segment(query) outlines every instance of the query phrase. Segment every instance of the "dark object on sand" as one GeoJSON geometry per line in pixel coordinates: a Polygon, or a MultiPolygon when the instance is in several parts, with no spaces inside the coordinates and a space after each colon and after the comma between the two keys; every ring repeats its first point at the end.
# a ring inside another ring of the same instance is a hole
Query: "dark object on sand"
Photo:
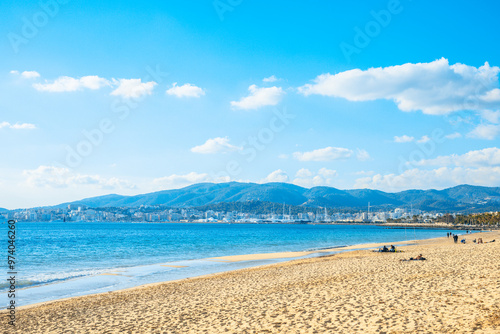
{"type": "Polygon", "coordinates": [[[419,254],[417,257],[413,258],[413,257],[409,259],[402,259],[399,261],[423,261],[427,259],[423,257],[422,254],[419,254]]]}

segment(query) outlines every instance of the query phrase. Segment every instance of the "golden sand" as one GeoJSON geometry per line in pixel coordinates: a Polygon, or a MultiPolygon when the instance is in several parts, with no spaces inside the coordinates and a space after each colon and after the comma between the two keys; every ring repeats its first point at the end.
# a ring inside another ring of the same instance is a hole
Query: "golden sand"
{"type": "Polygon", "coordinates": [[[184,280],[156,284],[103,294],[81,297],[24,307],[17,311],[18,322],[15,331],[8,328],[3,314],[2,330],[14,333],[357,333],[500,333],[500,232],[491,232],[466,236],[467,244],[454,244],[452,239],[444,238],[420,241],[413,245],[400,247],[404,253],[377,253],[370,250],[357,250],[319,258],[306,259],[184,280]],[[421,253],[426,257],[426,261],[400,261],[421,253]],[[482,237],[485,242],[496,238],[496,243],[474,244],[471,239],[482,237]]]}

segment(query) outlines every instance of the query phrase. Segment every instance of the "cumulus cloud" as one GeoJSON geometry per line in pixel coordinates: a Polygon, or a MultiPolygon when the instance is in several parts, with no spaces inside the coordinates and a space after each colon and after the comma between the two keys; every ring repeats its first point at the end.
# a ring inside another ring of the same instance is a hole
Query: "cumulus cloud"
{"type": "Polygon", "coordinates": [[[431,188],[442,189],[454,186],[458,184],[465,184],[487,186],[498,185],[500,182],[500,167],[482,167],[476,168],[452,167],[442,167],[437,169],[427,170],[415,168],[404,171],[402,174],[377,174],[372,177],[365,177],[356,180],[354,188],[366,188],[377,189],[391,192],[412,189],[427,189],[431,188]]]}
{"type": "MultiPolygon", "coordinates": [[[[97,90],[107,86],[114,88],[110,94],[110,95],[119,96],[126,98],[138,98],[147,95],[151,95],[153,90],[157,83],[153,81],[143,83],[141,79],[114,79],[109,80],[98,76],[84,76],[79,78],[75,78],[67,76],[62,76],[52,81],[45,80],[44,83],[34,83],[33,86],[36,90],[44,92],[51,92],[55,93],[64,92],[72,92],[86,89],[93,90],[97,90]]],[[[31,71],[29,75],[33,76],[34,75],[31,71]]]]}
{"type": "Polygon", "coordinates": [[[20,72],[16,70],[11,70],[10,73],[15,75],[19,75],[24,78],[29,79],[35,79],[40,77],[40,74],[36,71],[24,71],[20,73],[20,72]]]}
{"type": "Polygon", "coordinates": [[[45,83],[37,83],[33,84],[34,88],[39,91],[50,92],[68,92],[86,89],[96,90],[101,88],[105,86],[109,86],[110,82],[106,79],[96,76],[86,76],[79,78],[74,78],[66,76],[62,76],[51,82],[45,80],[45,83]]]}
{"type": "Polygon", "coordinates": [[[482,118],[490,123],[481,124],[477,125],[472,131],[467,134],[467,137],[491,140],[496,138],[500,133],[500,111],[485,110],[481,114],[482,118]]]}
{"type": "Polygon", "coordinates": [[[418,140],[417,139],[417,143],[425,143],[429,141],[430,141],[430,140],[429,136],[425,135],[423,136],[418,140]]]}
{"type": "Polygon", "coordinates": [[[451,66],[446,58],[427,63],[409,63],[396,66],[373,68],[366,70],[354,69],[332,75],[328,73],[319,75],[312,84],[307,84],[299,88],[299,92],[306,96],[314,94],[343,98],[352,101],[371,101],[380,99],[393,100],[401,111],[415,111],[420,110],[426,114],[439,115],[461,110],[473,110],[496,109],[500,108],[500,94],[498,78],[500,68],[495,66],[491,67],[487,62],[479,68],[458,63],[451,66]]]}
{"type": "Polygon", "coordinates": [[[23,71],[21,74],[22,77],[25,78],[30,79],[39,78],[40,76],[40,74],[38,72],[34,71],[23,71]]]}
{"type": "Polygon", "coordinates": [[[394,142],[399,143],[405,143],[414,141],[415,138],[411,136],[404,135],[402,136],[394,136],[394,142]]]}
{"type": "Polygon", "coordinates": [[[483,118],[489,122],[495,124],[499,124],[500,122],[500,111],[499,111],[486,110],[481,113],[482,118],[483,118]]]}
{"type": "Polygon", "coordinates": [[[229,182],[231,178],[227,177],[219,177],[215,178],[206,173],[200,173],[192,172],[187,174],[181,175],[173,174],[169,176],[162,177],[154,179],[153,183],[156,188],[163,189],[175,189],[185,187],[197,183],[208,182],[212,183],[229,182]]]}
{"type": "Polygon", "coordinates": [[[418,165],[425,166],[448,166],[471,167],[496,166],[500,166],[500,148],[495,147],[478,150],[470,151],[464,154],[460,155],[455,154],[444,156],[440,156],[436,158],[432,159],[427,159],[416,162],[418,165]]]}
{"type": "Polygon", "coordinates": [[[313,174],[309,169],[303,168],[299,170],[298,170],[295,176],[301,178],[305,178],[313,176],[313,174]]]}
{"type": "Polygon", "coordinates": [[[431,139],[429,136],[425,135],[420,138],[421,139],[416,139],[415,137],[406,135],[401,135],[403,136],[394,136],[394,142],[397,143],[403,143],[414,142],[414,141],[418,143],[425,143],[431,140],[431,139]]]}
{"type": "Polygon", "coordinates": [[[266,106],[272,106],[276,105],[280,102],[282,98],[285,93],[281,87],[276,87],[276,86],[265,88],[260,88],[255,85],[251,85],[249,88],[250,95],[242,98],[238,101],[231,101],[231,106],[237,109],[242,109],[246,110],[253,109],[257,109],[266,106]]]}
{"type": "Polygon", "coordinates": [[[336,171],[325,168],[321,168],[316,174],[307,169],[303,168],[296,173],[296,177],[293,181],[294,184],[304,187],[308,188],[318,186],[332,186],[334,179],[337,175],[336,171]]]}
{"type": "Polygon", "coordinates": [[[500,125],[492,124],[480,124],[473,130],[467,134],[468,137],[482,139],[492,140],[496,138],[500,132],[500,125]]]}
{"type": "Polygon", "coordinates": [[[267,176],[267,177],[262,180],[261,179],[261,183],[275,182],[287,182],[289,179],[287,173],[280,169],[277,170],[272,172],[267,176]]]}
{"type": "Polygon", "coordinates": [[[117,80],[113,80],[114,84],[119,86],[111,92],[111,95],[120,96],[126,98],[138,98],[147,95],[151,95],[153,90],[157,83],[153,81],[143,83],[141,79],[121,79],[117,80]]]}
{"type": "Polygon", "coordinates": [[[318,149],[308,152],[297,152],[293,153],[293,157],[297,160],[302,161],[329,161],[341,159],[345,159],[351,157],[353,152],[347,148],[329,147],[325,147],[327,148],[318,149]]]}
{"type": "Polygon", "coordinates": [[[0,123],[0,129],[5,128],[17,130],[31,130],[36,129],[36,126],[34,124],[26,123],[18,123],[12,124],[6,121],[0,123]]]}
{"type": "Polygon", "coordinates": [[[280,80],[274,75],[273,74],[272,76],[265,78],[261,81],[265,82],[270,82],[270,83],[280,80]]]}
{"type": "Polygon", "coordinates": [[[204,144],[191,148],[191,151],[195,153],[207,154],[222,153],[226,153],[241,150],[241,147],[235,146],[229,143],[229,137],[217,137],[212,139],[208,139],[204,144]]]}
{"type": "Polygon", "coordinates": [[[360,161],[366,161],[371,159],[370,154],[365,150],[357,148],[356,158],[360,161]]]}
{"type": "Polygon", "coordinates": [[[166,94],[171,95],[173,95],[179,98],[185,97],[189,97],[198,98],[201,96],[205,95],[205,91],[201,88],[191,84],[187,83],[181,86],[177,86],[177,83],[175,82],[172,87],[166,91],[166,94]]]}
{"type": "Polygon", "coordinates": [[[137,187],[128,181],[116,178],[107,178],[97,175],[88,175],[75,173],[71,172],[68,168],[51,166],[40,166],[36,169],[32,170],[24,170],[23,174],[26,178],[26,183],[30,186],[44,188],[42,187],[55,188],[65,188],[73,186],[89,186],[102,189],[134,189],[137,187]]]}

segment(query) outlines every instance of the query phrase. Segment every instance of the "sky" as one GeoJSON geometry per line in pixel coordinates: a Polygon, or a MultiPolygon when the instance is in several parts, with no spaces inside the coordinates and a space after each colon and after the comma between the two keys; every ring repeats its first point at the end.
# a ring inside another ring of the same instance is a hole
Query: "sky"
{"type": "Polygon", "coordinates": [[[40,1],[4,1],[0,3],[0,170],[0,207],[11,209],[50,205],[113,193],[127,195],[179,188],[201,182],[286,182],[305,187],[328,186],[342,189],[365,188],[394,192],[410,189],[442,189],[462,184],[500,187],[500,83],[499,4],[493,0],[484,2],[404,0],[357,2],[347,1],[315,1],[311,2],[242,0],[164,1],[114,1],[44,0],[40,1]]]}

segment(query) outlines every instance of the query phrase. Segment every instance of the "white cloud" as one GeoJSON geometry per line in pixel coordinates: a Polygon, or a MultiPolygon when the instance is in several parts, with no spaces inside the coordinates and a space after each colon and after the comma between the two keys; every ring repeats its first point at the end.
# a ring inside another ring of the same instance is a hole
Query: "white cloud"
{"type": "Polygon", "coordinates": [[[220,153],[226,153],[241,150],[242,148],[233,145],[229,143],[229,137],[217,137],[212,139],[209,139],[203,144],[192,148],[191,151],[195,153],[207,154],[220,153]]]}
{"type": "Polygon", "coordinates": [[[299,178],[302,178],[311,177],[313,174],[309,169],[303,168],[299,170],[298,170],[295,176],[299,178]]]}
{"type": "Polygon", "coordinates": [[[328,73],[320,75],[315,79],[313,84],[307,84],[299,88],[299,92],[307,96],[313,94],[344,98],[351,101],[370,101],[380,99],[393,100],[401,111],[413,111],[420,110],[424,113],[437,115],[462,110],[481,110],[500,107],[500,94],[498,78],[499,67],[491,67],[487,62],[479,68],[458,63],[450,66],[447,59],[443,58],[429,63],[410,63],[382,68],[371,68],[367,70],[353,69],[333,75],[328,73]]]}
{"type": "Polygon", "coordinates": [[[283,171],[281,169],[277,169],[279,170],[274,171],[268,175],[265,179],[261,180],[261,183],[276,182],[287,182],[289,179],[288,175],[283,171]]]}
{"type": "Polygon", "coordinates": [[[74,78],[66,76],[63,76],[58,78],[52,82],[45,81],[45,83],[37,83],[33,84],[34,88],[39,91],[52,92],[68,92],[80,90],[84,88],[94,90],[99,89],[105,86],[109,86],[110,82],[106,79],[95,76],[86,76],[79,78],[74,78]]]}
{"type": "Polygon", "coordinates": [[[454,154],[446,156],[440,156],[436,158],[432,159],[428,159],[417,162],[418,165],[427,166],[435,165],[436,166],[447,166],[470,167],[499,166],[500,166],[500,148],[495,147],[480,150],[470,151],[461,155],[454,154]]]}
{"type": "Polygon", "coordinates": [[[430,140],[429,136],[425,135],[423,136],[418,140],[417,139],[417,143],[425,143],[429,141],[430,141],[430,140]]]}
{"type": "Polygon", "coordinates": [[[337,176],[337,172],[335,170],[331,170],[326,168],[321,168],[318,173],[319,175],[324,177],[327,178],[332,178],[337,176]]]}
{"type": "Polygon", "coordinates": [[[128,181],[116,178],[105,178],[98,175],[88,175],[73,173],[68,169],[63,167],[45,166],[40,166],[36,169],[32,170],[24,170],[22,174],[26,177],[26,182],[29,186],[41,188],[45,187],[52,188],[59,188],[87,186],[102,189],[134,189],[137,187],[128,181]]]}
{"type": "Polygon", "coordinates": [[[416,168],[407,170],[401,174],[388,174],[384,175],[378,174],[371,177],[365,177],[356,180],[354,188],[366,188],[377,189],[390,192],[412,189],[442,189],[462,184],[489,186],[500,185],[500,167],[489,167],[471,168],[457,167],[453,168],[445,167],[431,170],[425,170],[416,168]]]}
{"type": "Polygon", "coordinates": [[[487,139],[491,140],[496,138],[500,133],[500,111],[485,110],[481,112],[481,117],[489,123],[476,125],[476,128],[467,134],[467,137],[477,138],[482,139],[487,139]]]}
{"type": "Polygon", "coordinates": [[[445,136],[446,139],[451,139],[449,140],[454,139],[460,138],[463,136],[460,133],[456,132],[445,136]]]}
{"type": "Polygon", "coordinates": [[[278,158],[283,159],[287,159],[290,157],[286,154],[280,154],[279,153],[278,158]]]}
{"type": "Polygon", "coordinates": [[[294,158],[300,161],[329,161],[341,159],[345,159],[351,157],[353,152],[350,150],[345,148],[331,147],[325,147],[327,148],[318,149],[308,152],[296,152],[292,154],[294,158]]]}
{"type": "Polygon", "coordinates": [[[21,75],[21,77],[28,79],[32,79],[39,78],[40,76],[40,74],[38,72],[34,71],[24,71],[20,73],[20,72],[16,70],[13,70],[9,73],[16,75],[21,75]]]}
{"type": "Polygon", "coordinates": [[[265,82],[271,82],[271,83],[280,80],[274,75],[271,76],[266,78],[265,78],[261,81],[265,82]]]}
{"type": "Polygon", "coordinates": [[[40,76],[40,74],[38,72],[34,71],[23,71],[21,74],[22,77],[25,78],[30,79],[39,78],[40,76]]]}
{"type": "Polygon", "coordinates": [[[410,136],[404,135],[402,136],[394,136],[394,142],[399,143],[405,143],[414,141],[415,138],[410,136]]]}
{"type": "Polygon", "coordinates": [[[496,136],[497,137],[500,132],[500,125],[490,124],[480,124],[473,130],[466,135],[469,137],[483,139],[493,140],[496,136]]]}
{"type": "Polygon", "coordinates": [[[188,186],[197,183],[207,182],[214,183],[227,182],[231,181],[229,177],[222,177],[214,178],[206,173],[200,173],[192,172],[187,174],[181,175],[174,174],[169,176],[162,177],[154,179],[153,182],[155,188],[162,189],[176,189],[188,186]]]}
{"type": "Polygon", "coordinates": [[[500,123],[500,111],[499,111],[486,110],[481,113],[482,118],[483,118],[489,122],[491,123],[498,124],[500,123]]]}
{"type": "Polygon", "coordinates": [[[0,129],[3,128],[7,128],[17,130],[29,130],[36,129],[36,127],[34,124],[26,123],[17,123],[13,124],[4,121],[0,123],[0,129]]]}
{"type": "Polygon", "coordinates": [[[113,83],[119,86],[111,92],[111,95],[120,96],[127,98],[138,98],[147,95],[151,95],[153,90],[157,83],[153,81],[143,83],[141,79],[121,79],[117,80],[113,80],[113,83]]]}
{"type": "Polygon", "coordinates": [[[247,110],[252,109],[257,109],[266,106],[272,106],[276,105],[280,102],[282,98],[285,93],[281,87],[276,87],[276,86],[265,88],[260,88],[255,85],[251,85],[248,90],[250,91],[250,95],[242,98],[238,101],[231,101],[231,106],[238,109],[243,109],[247,110]]]}
{"type": "Polygon", "coordinates": [[[174,95],[179,98],[186,97],[191,97],[198,98],[201,96],[205,95],[205,91],[201,88],[191,84],[187,83],[181,86],[177,86],[177,83],[175,82],[172,87],[166,91],[166,94],[170,95],[174,95]]]}
{"type": "Polygon", "coordinates": [[[366,150],[360,149],[358,147],[357,151],[356,156],[359,161],[366,161],[371,159],[369,158],[371,158],[369,154],[366,150]]]}
{"type": "Polygon", "coordinates": [[[332,186],[334,179],[337,175],[337,171],[324,168],[321,168],[316,174],[307,169],[302,168],[296,173],[296,177],[293,181],[294,184],[304,187],[308,188],[318,186],[332,186]]]}
{"type": "Polygon", "coordinates": [[[110,94],[116,96],[121,96],[125,98],[138,98],[145,95],[151,95],[152,92],[157,83],[153,81],[143,83],[141,79],[113,79],[109,80],[98,76],[86,76],[79,78],[75,78],[66,76],[62,76],[51,82],[45,80],[45,83],[36,83],[32,85],[37,91],[52,92],[71,92],[85,89],[96,90],[106,86],[112,87],[115,89],[110,94]]]}

